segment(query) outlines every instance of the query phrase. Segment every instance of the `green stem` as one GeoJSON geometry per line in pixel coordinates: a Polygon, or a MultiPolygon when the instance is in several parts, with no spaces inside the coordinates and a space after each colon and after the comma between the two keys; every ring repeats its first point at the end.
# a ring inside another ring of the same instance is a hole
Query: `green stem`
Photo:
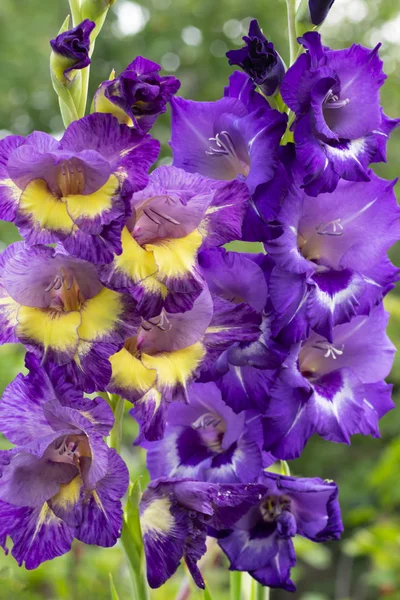
{"type": "Polygon", "coordinates": [[[269,588],[266,587],[257,582],[258,581],[253,580],[252,583],[251,596],[251,600],[269,600],[269,588]]]}
{"type": "Polygon", "coordinates": [[[125,400],[118,396],[114,396],[113,403],[114,421],[114,425],[111,431],[110,436],[110,446],[120,453],[121,446],[122,430],[122,426],[124,411],[125,400]]]}
{"type": "Polygon", "coordinates": [[[127,523],[125,522],[122,530],[121,541],[128,560],[134,591],[134,596],[135,600],[150,600],[149,588],[147,583],[145,563],[143,548],[140,556],[138,552],[137,543],[132,537],[127,523]]]}
{"type": "Polygon", "coordinates": [[[286,0],[287,7],[288,25],[289,46],[290,50],[290,66],[295,62],[297,54],[297,38],[295,21],[296,11],[296,0],[286,0]]]}
{"type": "Polygon", "coordinates": [[[239,571],[231,571],[230,574],[230,600],[241,600],[241,593],[242,573],[239,571]]]}
{"type": "Polygon", "coordinates": [[[69,3],[73,21],[74,26],[78,25],[81,21],[80,8],[80,1],[78,0],[69,0],[69,3]]]}

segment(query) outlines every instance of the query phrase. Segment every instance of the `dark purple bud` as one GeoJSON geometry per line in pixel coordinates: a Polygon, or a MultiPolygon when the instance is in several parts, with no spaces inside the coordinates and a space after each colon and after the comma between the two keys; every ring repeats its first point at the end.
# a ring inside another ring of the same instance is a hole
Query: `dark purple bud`
{"type": "Polygon", "coordinates": [[[90,35],[95,27],[95,23],[85,18],[79,25],[60,34],[54,39],[49,42],[51,46],[54,54],[53,54],[51,63],[53,71],[58,80],[63,81],[67,80],[71,82],[71,78],[67,75],[73,70],[86,68],[90,63],[89,53],[90,49],[90,35]]]}
{"type": "Polygon", "coordinates": [[[139,56],[116,78],[102,83],[96,92],[94,98],[94,108],[96,112],[105,112],[113,114],[123,123],[140,128],[143,132],[147,132],[152,127],[158,116],[166,111],[167,104],[180,87],[180,81],[173,76],[162,76],[158,74],[161,68],[158,64],[139,56]]]}
{"type": "Polygon", "coordinates": [[[309,0],[308,5],[309,3],[309,8],[311,21],[313,25],[317,26],[321,25],[326,18],[330,10],[333,5],[335,0],[309,0]]]}
{"type": "Polygon", "coordinates": [[[248,36],[242,37],[246,44],[244,47],[236,50],[231,50],[226,53],[230,65],[238,65],[247,73],[260,88],[263,93],[267,96],[273,95],[277,89],[285,73],[285,68],[281,58],[274,48],[273,43],[268,41],[263,34],[258,23],[254,18],[250,24],[248,36]]]}

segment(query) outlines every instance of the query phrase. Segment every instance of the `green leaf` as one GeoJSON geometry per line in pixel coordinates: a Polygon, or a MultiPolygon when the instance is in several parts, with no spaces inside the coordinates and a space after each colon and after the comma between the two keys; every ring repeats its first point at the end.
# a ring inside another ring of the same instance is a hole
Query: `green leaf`
{"type": "Polygon", "coordinates": [[[111,600],[119,600],[119,597],[114,583],[113,578],[111,573],[109,573],[110,587],[111,596],[111,600]]]}

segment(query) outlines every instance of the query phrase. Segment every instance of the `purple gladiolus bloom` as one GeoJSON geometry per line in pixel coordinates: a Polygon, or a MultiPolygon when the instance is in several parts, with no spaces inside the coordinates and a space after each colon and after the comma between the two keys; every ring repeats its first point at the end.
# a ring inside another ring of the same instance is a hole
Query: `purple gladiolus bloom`
{"type": "Polygon", "coordinates": [[[380,105],[379,91],[386,77],[382,70],[382,62],[377,54],[379,46],[372,51],[359,45],[354,45],[348,49],[334,51],[321,45],[320,35],[315,32],[308,32],[300,39],[307,51],[299,57],[296,62],[287,72],[281,86],[282,97],[291,110],[297,115],[293,126],[297,158],[305,167],[304,188],[309,195],[316,196],[320,193],[333,191],[340,179],[355,181],[370,181],[370,175],[366,168],[372,162],[385,161],[386,145],[390,133],[400,121],[390,119],[384,114],[380,105]]]}
{"type": "Polygon", "coordinates": [[[167,104],[180,87],[180,81],[173,76],[159,76],[161,68],[158,64],[139,56],[116,78],[103,82],[95,93],[94,100],[94,108],[96,112],[104,112],[111,113],[117,117],[120,122],[134,127],[145,133],[149,131],[160,114],[165,113],[167,104]]]}
{"type": "Polygon", "coordinates": [[[291,459],[299,456],[310,437],[316,433],[328,441],[350,444],[350,436],[357,434],[379,436],[378,420],[394,407],[391,397],[392,386],[384,382],[392,367],[395,348],[386,335],[388,316],[380,303],[369,315],[355,317],[348,323],[334,327],[331,342],[314,332],[302,343],[293,345],[290,355],[283,365],[279,378],[270,392],[270,398],[264,422],[265,449],[282,459],[291,459]]]}
{"type": "Polygon", "coordinates": [[[287,116],[265,106],[261,106],[254,110],[249,107],[247,94],[245,95],[246,105],[236,97],[237,89],[234,96],[225,97],[215,102],[196,102],[178,97],[171,99],[172,117],[172,132],[171,143],[174,159],[174,165],[192,173],[198,173],[219,180],[232,180],[236,178],[246,182],[250,192],[253,193],[257,186],[272,179],[277,165],[277,157],[279,142],[286,128],[287,116]]]}
{"type": "Polygon", "coordinates": [[[1,326],[0,343],[21,341],[47,364],[53,362],[64,367],[76,383],[87,391],[104,390],[111,376],[111,367],[108,358],[122,347],[125,340],[138,332],[141,320],[136,308],[136,303],[129,295],[118,293],[105,288],[100,282],[96,268],[92,263],[71,257],[62,251],[42,245],[27,246],[21,241],[9,246],[0,256],[0,322],[1,326]]]}
{"type": "Polygon", "coordinates": [[[246,571],[261,584],[274,588],[282,588],[289,591],[295,591],[295,586],[290,577],[291,568],[296,564],[296,558],[292,539],[296,534],[316,542],[339,539],[343,528],[338,500],[338,486],[333,482],[327,482],[317,478],[298,478],[282,476],[271,473],[264,473],[259,481],[263,489],[260,499],[228,532],[219,532],[219,544],[230,560],[230,570],[246,571]]]}
{"type": "Polygon", "coordinates": [[[103,114],[93,114],[72,123],[67,129],[60,141],[45,133],[35,132],[25,139],[18,136],[11,136],[0,141],[0,218],[10,221],[14,221],[24,239],[30,244],[62,242],[67,251],[77,257],[97,263],[111,262],[115,253],[121,253],[121,231],[130,212],[130,196],[147,184],[147,171],[158,155],[159,143],[147,135],[143,135],[125,125],[120,125],[114,116],[103,114]]]}
{"type": "Polygon", "coordinates": [[[310,328],[331,340],[333,326],[349,321],[356,314],[367,314],[393,286],[398,277],[398,269],[394,267],[386,256],[386,252],[400,237],[399,210],[393,188],[395,183],[383,180],[370,172],[370,183],[341,181],[334,192],[313,198],[293,186],[284,201],[272,230],[274,238],[265,244],[269,256],[275,265],[269,280],[270,297],[276,316],[276,321],[273,330],[275,334],[284,328],[285,342],[296,342],[307,337],[310,328]]]}
{"type": "Polygon", "coordinates": [[[188,404],[174,402],[169,406],[166,419],[167,425],[164,437],[161,441],[144,444],[147,451],[147,464],[152,480],[161,477],[187,477],[217,483],[240,483],[255,482],[265,466],[272,464],[275,459],[269,455],[264,457],[261,448],[263,444],[263,437],[260,419],[260,415],[251,411],[237,415],[225,403],[217,386],[213,383],[202,384],[198,383],[191,386],[188,393],[188,404]]]}
{"type": "Polygon", "coordinates": [[[143,495],[140,506],[140,516],[147,566],[147,576],[150,587],[155,588],[159,587],[174,574],[183,558],[196,584],[201,588],[205,587],[204,581],[196,563],[206,551],[206,539],[208,525],[216,530],[230,528],[241,518],[258,499],[263,486],[255,484],[242,485],[214,484],[185,479],[172,479],[162,478],[151,482],[143,495]]]}
{"type": "Polygon", "coordinates": [[[120,535],[122,524],[121,498],[128,487],[129,477],[126,465],[114,450],[109,448],[102,438],[110,433],[113,422],[112,411],[102,398],[90,400],[65,380],[59,368],[52,369],[47,375],[33,355],[28,354],[26,360],[30,373],[26,376],[19,375],[5,390],[0,407],[0,416],[3,434],[17,447],[1,453],[0,504],[0,543],[7,553],[6,539],[9,535],[14,543],[12,553],[19,565],[25,563],[26,568],[33,569],[43,562],[69,551],[74,538],[87,543],[108,547],[114,545],[120,535]]]}
{"type": "Polygon", "coordinates": [[[138,301],[138,309],[146,320],[157,317],[163,309],[172,313],[190,310],[205,285],[198,267],[197,255],[200,248],[218,246],[240,238],[243,218],[248,204],[249,194],[245,184],[235,180],[231,182],[220,182],[170,166],[164,166],[157,169],[151,174],[146,188],[134,194],[131,201],[132,215],[122,233],[122,254],[116,257],[112,263],[101,268],[101,278],[105,285],[117,291],[127,291],[138,301]]]}
{"type": "Polygon", "coordinates": [[[329,12],[333,5],[335,0],[309,0],[308,5],[309,3],[309,9],[310,13],[311,21],[313,25],[317,26],[321,25],[326,18],[329,12]]]}
{"type": "Polygon", "coordinates": [[[91,63],[89,55],[90,47],[90,35],[95,27],[95,23],[86,19],[77,26],[59,34],[56,38],[50,41],[50,44],[54,54],[52,61],[52,65],[53,71],[59,80],[71,82],[73,78],[71,71],[83,69],[91,63]]]}
{"type": "Polygon", "coordinates": [[[271,328],[271,309],[269,301],[267,282],[273,265],[266,255],[249,255],[232,252],[227,252],[223,249],[209,249],[200,253],[199,260],[202,272],[212,292],[232,302],[245,302],[260,314],[261,323],[258,337],[247,343],[243,340],[234,343],[214,361],[208,361],[201,368],[200,377],[202,381],[215,380],[220,388],[225,402],[237,413],[250,409],[254,409],[263,412],[268,400],[268,390],[275,380],[278,370],[288,354],[288,349],[283,347],[272,339],[271,328]]]}
{"type": "Polygon", "coordinates": [[[267,96],[273,95],[276,91],[285,73],[285,68],[281,58],[275,49],[273,44],[266,39],[261,30],[257,21],[255,19],[250,22],[248,35],[243,37],[246,46],[240,49],[235,50],[231,50],[226,53],[230,65],[238,65],[244,70],[259,87],[262,92],[267,96]]]}
{"type": "Polygon", "coordinates": [[[141,434],[139,440],[143,437],[150,441],[161,439],[165,428],[165,411],[168,403],[176,399],[181,400],[187,397],[189,385],[202,365],[214,363],[224,351],[237,341],[250,342],[258,338],[261,319],[258,313],[245,303],[230,302],[216,295],[212,296],[206,286],[195,301],[192,309],[183,313],[168,313],[163,310],[158,317],[143,321],[137,335],[127,340],[123,349],[111,357],[112,377],[108,390],[113,393],[118,393],[135,404],[131,414],[138,420],[141,426],[141,434]]]}

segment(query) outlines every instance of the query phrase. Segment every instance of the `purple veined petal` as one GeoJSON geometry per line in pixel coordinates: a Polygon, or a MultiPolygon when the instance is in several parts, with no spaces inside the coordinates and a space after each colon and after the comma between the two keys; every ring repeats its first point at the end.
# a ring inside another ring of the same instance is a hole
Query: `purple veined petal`
{"type": "Polygon", "coordinates": [[[204,218],[200,225],[200,230],[204,236],[202,248],[209,248],[215,246],[220,246],[230,241],[241,238],[243,221],[249,201],[249,194],[248,189],[245,183],[235,180],[219,186],[210,205],[205,212],[204,218]]]}
{"type": "Polygon", "coordinates": [[[7,166],[10,176],[19,188],[23,189],[33,180],[42,179],[46,182],[53,194],[60,196],[67,196],[70,189],[79,188],[80,192],[86,195],[94,192],[104,185],[112,173],[109,162],[97,152],[93,150],[82,150],[81,152],[65,151],[56,147],[46,152],[41,148],[42,144],[37,145],[37,137],[28,136],[24,144],[20,145],[10,156],[7,166]],[[70,179],[79,177],[76,183],[72,184],[70,179]]]}
{"type": "Polygon", "coordinates": [[[10,155],[26,140],[21,136],[7,136],[0,141],[0,219],[8,221],[13,221],[15,218],[19,199],[21,194],[21,189],[11,180],[7,167],[7,163],[10,155]]]}
{"type": "Polygon", "coordinates": [[[323,343],[320,336],[312,334],[303,348],[301,358],[302,370],[307,371],[312,367],[318,375],[323,375],[331,371],[348,367],[360,378],[363,383],[373,383],[385,378],[389,373],[392,366],[395,349],[386,333],[386,328],[388,320],[388,315],[381,304],[372,310],[369,316],[364,315],[353,318],[350,323],[342,324],[334,328],[332,346],[340,352],[334,352],[336,359],[332,358],[332,352],[327,353],[329,344],[323,343]]]}
{"type": "Polygon", "coordinates": [[[378,128],[381,122],[381,112],[379,91],[386,78],[382,70],[383,64],[377,53],[379,46],[373,50],[354,44],[351,48],[337,51],[331,50],[326,53],[327,63],[337,73],[340,80],[340,98],[348,100],[346,105],[337,110],[325,110],[325,117],[329,126],[343,139],[357,139],[378,128]]]}
{"type": "Polygon", "coordinates": [[[151,588],[158,588],[175,573],[183,556],[186,539],[189,533],[189,524],[186,514],[178,509],[174,511],[168,496],[161,493],[157,494],[148,488],[143,495],[140,507],[140,517],[147,567],[147,578],[151,588]]]}
{"type": "Polygon", "coordinates": [[[80,540],[86,543],[106,547],[113,546],[121,534],[123,513],[121,503],[121,499],[128,487],[129,481],[129,475],[128,470],[124,462],[114,450],[108,448],[108,468],[104,477],[98,481],[94,490],[89,490],[84,494],[82,520],[80,526],[75,529],[75,536],[80,540]]]}
{"type": "MultiPolygon", "coordinates": [[[[8,343],[16,343],[18,340],[16,333],[16,328],[18,324],[18,314],[19,304],[12,299],[5,288],[1,275],[0,276],[0,340],[1,344],[8,343]]],[[[23,248],[23,243],[18,242],[8,246],[0,255],[0,273],[2,274],[7,261],[16,255],[21,248],[23,248]]]]}
{"type": "Polygon", "coordinates": [[[9,535],[13,542],[12,554],[20,567],[23,563],[27,569],[35,569],[43,562],[65,554],[71,549],[73,538],[73,530],[61,520],[56,517],[46,503],[37,508],[23,507],[19,508],[0,501],[0,540],[9,535]]]}
{"type": "Polygon", "coordinates": [[[219,297],[214,297],[214,314],[211,322],[205,333],[204,340],[204,344],[207,350],[207,361],[214,361],[228,348],[234,343],[239,342],[253,342],[257,340],[261,332],[259,327],[261,323],[261,315],[253,310],[246,304],[233,304],[219,297]]]}
{"type": "Polygon", "coordinates": [[[51,383],[45,371],[38,364],[36,369],[32,370],[28,376],[20,374],[6,387],[0,405],[0,416],[2,424],[2,432],[12,443],[22,445],[31,443],[39,436],[46,436],[52,434],[53,430],[49,424],[43,413],[43,403],[54,394],[51,383]]]}
{"type": "Polygon", "coordinates": [[[270,106],[264,97],[256,91],[256,86],[252,79],[246,74],[240,71],[236,71],[229,76],[229,85],[224,88],[224,97],[232,97],[236,98],[242,102],[250,112],[260,108],[268,109],[270,106]]]}
{"type": "Polygon", "coordinates": [[[43,453],[42,457],[34,456],[29,453],[29,447],[18,447],[9,464],[3,468],[0,484],[0,499],[16,506],[27,506],[38,507],[58,493],[61,484],[67,484],[79,473],[78,469],[75,465],[62,462],[54,462],[46,459],[47,448],[55,442],[62,441],[63,437],[75,431],[71,428],[54,432],[43,439],[42,448],[43,453]]]}
{"type": "MultiPolygon", "coordinates": [[[[281,493],[289,495],[291,502],[291,509],[296,519],[298,534],[317,542],[326,541],[330,539],[338,539],[343,530],[338,499],[338,486],[333,482],[328,482],[318,478],[305,478],[279,477],[278,483],[281,493]]],[[[268,486],[268,479],[276,476],[265,473],[263,483],[268,486]]]]}
{"type": "Polygon", "coordinates": [[[5,262],[3,273],[3,283],[7,291],[14,300],[22,305],[40,308],[46,308],[50,306],[57,286],[56,279],[65,273],[66,286],[73,286],[74,279],[84,299],[89,299],[95,296],[101,291],[102,287],[98,277],[96,268],[90,263],[60,254],[56,254],[54,249],[39,245],[31,247],[21,244],[14,255],[5,262]]]}
{"type": "Polygon", "coordinates": [[[278,539],[276,533],[276,527],[274,523],[269,524],[264,524],[256,525],[250,530],[240,528],[240,521],[236,528],[226,537],[218,541],[223,551],[227,556],[230,562],[230,570],[251,571],[265,567],[274,560],[279,551],[278,539]]]}
{"type": "Polygon", "coordinates": [[[107,159],[111,167],[111,171],[122,175],[127,174],[134,192],[141,189],[147,184],[147,173],[149,168],[157,158],[159,150],[159,143],[148,135],[144,135],[129,127],[119,123],[115,117],[109,114],[94,113],[74,122],[69,126],[60,142],[61,149],[76,152],[87,150],[95,150],[103,157],[107,159]]]}
{"type": "Polygon", "coordinates": [[[292,540],[284,540],[280,539],[278,542],[279,561],[272,562],[264,568],[251,571],[251,576],[263,585],[273,588],[280,588],[292,592],[296,592],[296,586],[290,578],[290,569],[296,565],[296,556],[292,540]]]}
{"type": "Polygon", "coordinates": [[[376,153],[371,162],[386,162],[386,151],[387,143],[389,139],[391,132],[398,127],[400,123],[400,119],[392,119],[386,115],[382,109],[382,117],[381,124],[379,129],[372,131],[375,137],[376,147],[376,153]]]}
{"type": "Polygon", "coordinates": [[[206,287],[195,301],[192,309],[183,313],[162,313],[160,316],[160,324],[154,324],[150,323],[144,328],[142,327],[138,336],[138,348],[147,354],[152,354],[160,352],[170,352],[183,349],[197,342],[201,339],[210,323],[213,315],[213,304],[211,294],[206,287]]]}
{"type": "Polygon", "coordinates": [[[135,194],[132,199],[132,203],[136,216],[136,221],[132,233],[137,242],[141,245],[145,243],[168,237],[178,238],[187,236],[199,226],[205,212],[212,201],[215,194],[215,182],[196,174],[188,173],[175,167],[160,167],[151,174],[148,186],[143,190],[135,194]]]}
{"type": "Polygon", "coordinates": [[[72,528],[80,524],[82,520],[82,498],[83,494],[81,477],[79,474],[68,483],[61,486],[59,491],[57,494],[47,501],[48,506],[57,518],[61,520],[67,525],[72,528]]]}
{"type": "Polygon", "coordinates": [[[103,265],[111,262],[115,256],[121,254],[122,250],[121,241],[121,233],[124,226],[125,218],[121,215],[118,219],[113,222],[102,227],[101,235],[85,233],[79,229],[73,229],[72,234],[67,237],[63,236],[61,240],[66,250],[72,255],[78,258],[92,262],[96,265],[103,265]]]}
{"type": "MultiPolygon", "coordinates": [[[[229,153],[221,147],[222,154],[207,154],[216,135],[220,133],[216,126],[216,122],[221,115],[228,114],[243,118],[247,113],[247,109],[241,102],[234,98],[224,98],[215,102],[196,102],[177,97],[171,100],[172,116],[172,133],[171,144],[174,156],[174,165],[190,172],[197,172],[215,179],[234,179],[238,173],[232,166],[229,157],[229,153]]],[[[215,148],[219,148],[218,144],[215,148]]]]}
{"type": "Polygon", "coordinates": [[[241,367],[230,365],[228,371],[219,379],[218,384],[229,406],[237,413],[250,409],[255,409],[263,413],[267,407],[269,398],[268,391],[274,382],[276,372],[248,366],[241,367]]]}
{"type": "Polygon", "coordinates": [[[199,263],[211,292],[236,304],[243,302],[247,303],[254,309],[258,311],[262,311],[266,305],[267,295],[267,286],[262,269],[254,262],[248,259],[240,253],[228,252],[221,248],[202,251],[199,256],[199,263]]]}

